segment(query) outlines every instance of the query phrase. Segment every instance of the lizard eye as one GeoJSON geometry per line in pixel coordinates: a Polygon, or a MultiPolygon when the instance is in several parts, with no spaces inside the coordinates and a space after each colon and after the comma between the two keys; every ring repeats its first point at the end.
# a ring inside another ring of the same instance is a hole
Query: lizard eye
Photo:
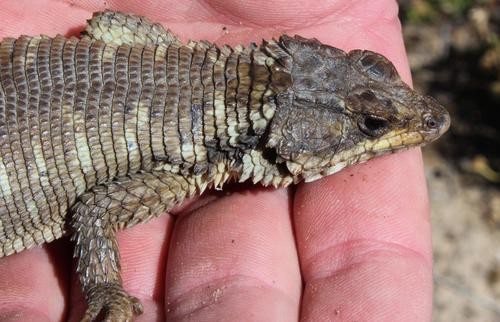
{"type": "Polygon", "coordinates": [[[430,129],[434,129],[438,127],[438,121],[431,115],[426,115],[424,118],[424,123],[426,127],[430,129]]]}
{"type": "Polygon", "coordinates": [[[371,137],[378,137],[386,133],[388,126],[389,122],[382,118],[370,115],[366,115],[358,121],[358,125],[361,131],[365,134],[371,137]]]}

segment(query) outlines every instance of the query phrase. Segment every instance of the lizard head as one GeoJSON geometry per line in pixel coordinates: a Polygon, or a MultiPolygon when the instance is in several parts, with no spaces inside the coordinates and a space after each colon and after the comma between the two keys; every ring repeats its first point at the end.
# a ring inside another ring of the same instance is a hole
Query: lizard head
{"type": "Polygon", "coordinates": [[[313,40],[284,36],[279,39],[279,45],[288,55],[281,58],[280,62],[291,75],[291,85],[284,91],[276,95],[276,110],[269,131],[267,147],[274,149],[280,161],[285,162],[288,169],[295,178],[311,181],[336,172],[347,166],[366,161],[374,157],[429,143],[442,135],[449,128],[450,120],[448,112],[432,98],[418,94],[401,80],[393,64],[382,55],[366,50],[354,50],[348,53],[313,40]]]}

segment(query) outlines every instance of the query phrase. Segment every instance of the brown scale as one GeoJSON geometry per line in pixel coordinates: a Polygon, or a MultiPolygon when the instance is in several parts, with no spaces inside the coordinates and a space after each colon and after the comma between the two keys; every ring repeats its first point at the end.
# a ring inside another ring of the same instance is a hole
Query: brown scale
{"type": "Polygon", "coordinates": [[[167,47],[162,45],[155,47],[154,58],[153,78],[155,83],[152,103],[150,119],[151,142],[153,157],[157,160],[167,161],[166,147],[164,144],[163,135],[157,135],[164,133],[164,120],[166,101],[167,90],[166,69],[166,55],[167,47]]]}
{"type": "Polygon", "coordinates": [[[236,99],[237,106],[236,107],[238,118],[238,133],[240,134],[238,141],[244,144],[247,143],[248,139],[251,135],[249,131],[251,127],[248,108],[250,90],[252,83],[252,79],[250,74],[251,66],[251,60],[249,55],[246,53],[250,50],[246,49],[243,55],[238,56],[237,76],[238,74],[238,85],[236,99]]]}
{"type": "MultiPolygon", "coordinates": [[[[52,144],[54,151],[55,162],[62,185],[60,189],[64,190],[66,200],[60,200],[60,213],[65,213],[70,205],[76,200],[76,190],[69,173],[68,165],[66,162],[64,152],[65,141],[63,139],[63,131],[64,127],[63,116],[64,108],[62,104],[63,100],[63,94],[65,90],[65,85],[63,69],[63,50],[66,39],[60,36],[54,39],[50,51],[50,61],[52,80],[51,111],[51,126],[52,144]]],[[[55,221],[60,222],[60,218],[53,218],[55,221]]]]}
{"type": "Polygon", "coordinates": [[[178,71],[179,67],[179,48],[175,45],[170,45],[167,51],[167,72],[166,76],[167,80],[167,92],[165,110],[163,134],[164,140],[164,144],[167,150],[168,161],[172,164],[182,164],[181,145],[178,121],[178,110],[179,98],[180,96],[178,71]]]}
{"type": "MultiPolygon", "coordinates": [[[[62,101],[62,135],[64,144],[63,149],[65,162],[67,165],[69,173],[76,191],[76,195],[79,195],[87,189],[84,172],[77,153],[76,140],[74,122],[74,114],[76,86],[76,76],[75,61],[77,41],[75,37],[65,41],[62,54],[63,67],[62,72],[64,76],[64,85],[65,89],[62,101]]],[[[32,95],[32,99],[37,99],[38,95],[32,95]]],[[[38,86],[38,82],[34,82],[34,85],[38,86]]],[[[34,144],[33,147],[38,146],[34,144]]]]}
{"type": "Polygon", "coordinates": [[[80,41],[77,45],[75,53],[76,86],[74,111],[73,116],[73,123],[76,141],[77,154],[84,176],[87,187],[93,187],[97,181],[95,165],[92,161],[86,126],[86,111],[88,103],[87,98],[89,87],[89,73],[88,69],[89,53],[89,42],[85,41],[80,41]]]}
{"type": "MultiPolygon", "coordinates": [[[[17,97],[15,115],[11,116],[16,120],[16,125],[12,124],[11,132],[16,131],[19,136],[22,149],[22,156],[26,163],[25,169],[28,173],[27,180],[21,179],[19,182],[21,191],[24,193],[30,192],[26,195],[27,209],[30,210],[30,204],[35,206],[31,210],[37,218],[39,214],[39,209],[43,207],[47,210],[49,206],[44,197],[38,204],[34,200],[33,192],[42,192],[40,181],[37,180],[38,174],[35,158],[31,144],[30,132],[31,130],[29,122],[31,114],[35,114],[37,112],[29,113],[28,108],[28,95],[30,89],[28,86],[28,77],[25,72],[26,70],[26,56],[30,42],[29,38],[23,37],[12,43],[12,70],[11,70],[17,97]]],[[[32,68],[34,72],[36,78],[36,69],[32,68]]],[[[34,78],[31,74],[29,78],[34,78]]]]}
{"type": "MultiPolygon", "coordinates": [[[[24,186],[27,181],[26,170],[22,163],[24,162],[23,157],[20,151],[22,151],[19,135],[17,131],[16,98],[17,93],[12,73],[12,54],[15,42],[15,39],[7,39],[0,44],[0,69],[2,90],[5,97],[5,116],[8,132],[8,141],[2,145],[4,163],[8,177],[13,200],[7,203],[7,209],[10,214],[15,214],[17,209],[18,217],[22,218],[25,214],[29,214],[29,209],[24,200],[24,186]]],[[[17,238],[21,238],[22,228],[22,220],[13,221],[16,216],[7,215],[4,211],[5,207],[2,207],[2,220],[4,228],[4,232],[7,240],[13,241],[17,238]]],[[[4,247],[3,254],[9,254],[15,251],[15,245],[7,243],[4,247]]]]}
{"type": "MultiPolygon", "coordinates": [[[[0,253],[5,254],[13,253],[15,250],[12,243],[17,238],[14,220],[16,213],[15,208],[17,208],[18,198],[11,194],[8,190],[20,194],[21,188],[16,173],[13,152],[11,146],[12,139],[10,133],[15,131],[15,115],[7,108],[12,107],[12,100],[15,100],[16,92],[12,77],[10,58],[14,42],[12,39],[7,39],[4,43],[0,44],[0,69],[1,77],[0,81],[2,96],[2,124],[5,126],[2,135],[2,159],[8,178],[8,185],[2,184],[2,188],[8,193],[4,195],[4,204],[0,209],[0,217],[2,221],[2,230],[0,235],[3,246],[0,253]]],[[[19,204],[21,208],[18,211],[18,215],[22,216],[26,214],[26,208],[24,204],[19,204]]]]}
{"type": "MultiPolygon", "coordinates": [[[[6,240],[10,238],[8,230],[12,225],[11,221],[14,217],[15,211],[14,201],[10,192],[11,189],[9,181],[7,184],[0,184],[0,190],[2,194],[0,201],[0,210],[2,210],[0,217],[2,221],[5,219],[5,223],[9,223],[8,227],[6,224],[0,232],[0,240],[6,240]]],[[[0,128],[2,129],[0,133],[0,151],[3,157],[0,166],[6,168],[10,161],[11,163],[11,156],[10,145],[8,139],[8,135],[6,115],[6,100],[1,77],[0,80],[0,128]]],[[[3,51],[3,47],[0,43],[0,62],[2,61],[3,51]]],[[[3,72],[4,68],[0,68],[0,72],[3,72]]],[[[0,248],[0,253],[3,251],[0,248]]]]}
{"type": "Polygon", "coordinates": [[[238,58],[239,54],[233,50],[227,60],[225,68],[226,89],[225,96],[225,100],[229,139],[228,144],[234,148],[239,147],[238,142],[238,138],[240,134],[238,131],[238,126],[237,103],[236,99],[238,86],[239,85],[237,72],[238,58]]]}
{"type": "Polygon", "coordinates": [[[112,132],[112,106],[113,98],[116,86],[115,75],[115,57],[116,47],[107,45],[104,47],[101,65],[103,86],[100,95],[99,118],[99,127],[98,127],[100,142],[104,156],[109,178],[113,178],[118,175],[116,152],[115,154],[112,132]]]}
{"type": "Polygon", "coordinates": [[[208,157],[211,157],[210,153],[214,154],[217,148],[216,133],[214,102],[214,84],[212,76],[215,62],[217,61],[218,51],[215,46],[210,46],[206,52],[205,59],[203,63],[201,80],[203,85],[203,96],[204,100],[203,113],[203,124],[204,144],[208,151],[208,157]]]}
{"type": "Polygon", "coordinates": [[[122,176],[127,174],[129,169],[129,161],[127,143],[125,136],[124,113],[124,102],[128,94],[129,85],[128,74],[128,62],[131,48],[128,46],[121,46],[117,48],[116,56],[115,75],[116,87],[112,102],[112,134],[114,149],[118,165],[118,171],[117,176],[122,176]]]}
{"type": "Polygon", "coordinates": [[[194,145],[191,126],[192,126],[191,110],[192,102],[192,90],[190,82],[190,69],[192,57],[192,49],[186,46],[181,46],[179,49],[178,72],[179,94],[179,101],[177,106],[178,112],[178,128],[181,146],[181,155],[184,163],[183,168],[191,168],[195,162],[194,145]]]}
{"type": "MultiPolygon", "coordinates": [[[[24,103],[18,102],[18,125],[26,124],[17,128],[22,137],[27,136],[23,141],[23,150],[30,179],[29,183],[37,209],[33,209],[29,216],[23,218],[23,226],[29,230],[34,227],[32,233],[33,239],[29,240],[23,239],[23,245],[28,247],[34,243],[39,244],[62,236],[61,225],[62,220],[61,213],[67,212],[67,195],[61,179],[63,173],[58,171],[55,163],[46,161],[42,150],[44,141],[41,140],[40,125],[42,120],[39,113],[39,100],[32,97],[34,92],[38,97],[41,91],[38,77],[39,73],[37,57],[39,53],[39,38],[20,38],[16,44],[16,49],[22,47],[25,57],[24,62],[18,62],[17,68],[19,69],[18,75],[24,75],[24,77],[16,78],[16,87],[20,92],[23,87],[29,95],[29,104],[26,105],[27,113],[19,113],[23,107],[24,103]],[[48,175],[48,165],[52,166],[51,176],[48,175]],[[45,231],[42,227],[51,227],[51,232],[45,231]]],[[[50,125],[50,135],[55,134],[57,130],[50,125]]],[[[18,92],[18,99],[24,95],[18,92]]],[[[14,59],[14,69],[16,69],[16,60],[14,59]]],[[[60,106],[56,111],[60,113],[60,106]]],[[[68,192],[72,188],[68,186],[68,192]]]]}
{"type": "Polygon", "coordinates": [[[92,163],[96,171],[97,185],[107,180],[108,180],[108,171],[104,156],[99,133],[99,129],[101,126],[100,110],[102,106],[100,102],[103,85],[101,64],[105,44],[101,42],[95,42],[90,45],[89,52],[88,70],[89,72],[89,86],[87,96],[87,104],[85,108],[85,126],[90,152],[92,163]]]}
{"type": "Polygon", "coordinates": [[[226,45],[219,50],[219,54],[216,63],[214,64],[212,77],[214,84],[213,106],[214,110],[215,119],[216,135],[218,143],[218,147],[219,151],[229,151],[228,140],[226,111],[225,100],[226,83],[225,78],[224,71],[227,59],[230,54],[230,50],[226,45]]]}
{"type": "Polygon", "coordinates": [[[146,47],[143,51],[142,56],[141,79],[142,89],[139,101],[139,105],[137,128],[138,143],[142,159],[141,168],[149,171],[152,169],[153,161],[152,145],[151,140],[152,135],[151,128],[151,117],[152,99],[155,85],[154,82],[153,68],[154,62],[154,48],[150,47],[146,47]]]}
{"type": "MultiPolygon", "coordinates": [[[[51,40],[46,38],[32,38],[28,47],[26,54],[26,66],[19,66],[26,70],[26,77],[28,81],[29,93],[29,103],[26,118],[18,113],[18,122],[22,124],[24,121],[28,129],[27,131],[21,126],[18,130],[21,136],[21,140],[30,180],[30,190],[38,195],[33,196],[37,204],[42,206],[37,208],[40,216],[40,220],[46,225],[51,225],[50,212],[56,217],[59,212],[57,201],[55,199],[55,192],[47,175],[51,161],[45,158],[45,152],[49,155],[52,149],[51,144],[45,142],[49,135],[42,132],[42,121],[48,127],[49,104],[47,104],[49,95],[45,91],[48,86],[50,75],[48,72],[48,59],[51,40]],[[45,201],[41,200],[44,197],[45,201]]],[[[26,186],[23,190],[28,191],[26,186]]]]}
{"type": "Polygon", "coordinates": [[[270,82],[270,74],[265,62],[267,56],[260,51],[254,50],[252,53],[252,89],[251,89],[249,106],[250,112],[250,118],[252,122],[252,128],[257,135],[263,134],[267,126],[267,123],[262,109],[264,101],[264,94],[265,94],[270,82]]]}
{"type": "Polygon", "coordinates": [[[140,149],[138,143],[137,129],[139,105],[139,98],[141,94],[142,83],[141,82],[141,60],[143,48],[141,47],[132,47],[129,58],[129,86],[125,104],[125,134],[127,142],[129,161],[129,167],[128,172],[137,172],[141,167],[141,160],[142,158],[140,149]]]}
{"type": "Polygon", "coordinates": [[[43,160],[45,160],[45,175],[41,174],[41,177],[47,176],[50,184],[45,186],[46,196],[50,206],[50,212],[43,212],[41,215],[41,221],[49,225],[52,221],[51,214],[58,214],[60,209],[66,204],[66,196],[59,172],[54,161],[55,152],[53,148],[52,138],[51,109],[52,85],[52,77],[50,67],[50,52],[52,44],[52,39],[42,37],[39,42],[37,54],[37,70],[40,92],[38,106],[39,130],[43,155],[43,160]]]}
{"type": "Polygon", "coordinates": [[[193,50],[193,54],[190,69],[191,96],[192,94],[191,103],[191,118],[192,122],[191,129],[191,134],[193,138],[194,146],[195,164],[193,170],[196,174],[205,172],[207,169],[207,151],[204,144],[203,123],[203,109],[204,103],[202,77],[202,69],[206,54],[207,47],[201,43],[195,43],[193,50]]]}

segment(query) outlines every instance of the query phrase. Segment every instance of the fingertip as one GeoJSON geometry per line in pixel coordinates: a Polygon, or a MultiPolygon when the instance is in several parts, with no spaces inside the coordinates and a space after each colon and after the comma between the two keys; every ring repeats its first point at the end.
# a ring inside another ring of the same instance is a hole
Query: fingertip
{"type": "Polygon", "coordinates": [[[418,255],[402,252],[399,257],[389,253],[381,256],[376,260],[370,258],[357,264],[345,267],[328,275],[308,280],[305,285],[302,309],[302,321],[317,321],[326,316],[334,317],[340,321],[406,321],[410,322],[431,321],[432,297],[430,293],[432,289],[432,277],[429,273],[429,265],[418,255]]]}
{"type": "Polygon", "coordinates": [[[297,318],[300,297],[301,283],[289,213],[290,209],[288,194],[282,190],[256,189],[234,192],[181,217],[175,226],[166,274],[168,319],[181,319],[187,316],[196,319],[225,316],[236,317],[251,314],[257,319],[282,320],[293,320],[297,318]]]}
{"type": "Polygon", "coordinates": [[[65,248],[61,246],[61,242],[56,242],[49,246],[35,248],[2,258],[0,262],[0,315],[2,322],[4,317],[13,321],[59,321],[64,318],[67,308],[67,298],[69,286],[69,270],[71,266],[70,262],[63,259],[64,255],[69,255],[65,248]],[[53,248],[48,251],[48,247],[53,248]]]}

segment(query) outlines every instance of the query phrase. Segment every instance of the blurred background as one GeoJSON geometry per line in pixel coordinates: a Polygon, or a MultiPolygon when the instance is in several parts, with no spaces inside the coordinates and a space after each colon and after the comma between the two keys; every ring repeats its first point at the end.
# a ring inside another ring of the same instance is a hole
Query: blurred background
{"type": "Polygon", "coordinates": [[[434,321],[457,321],[500,322],[500,1],[492,0],[399,0],[401,17],[407,49],[413,74],[414,87],[436,98],[447,107],[453,117],[450,131],[438,142],[424,149],[424,155],[432,209],[434,260],[435,264],[434,280],[435,284],[434,321]]]}

